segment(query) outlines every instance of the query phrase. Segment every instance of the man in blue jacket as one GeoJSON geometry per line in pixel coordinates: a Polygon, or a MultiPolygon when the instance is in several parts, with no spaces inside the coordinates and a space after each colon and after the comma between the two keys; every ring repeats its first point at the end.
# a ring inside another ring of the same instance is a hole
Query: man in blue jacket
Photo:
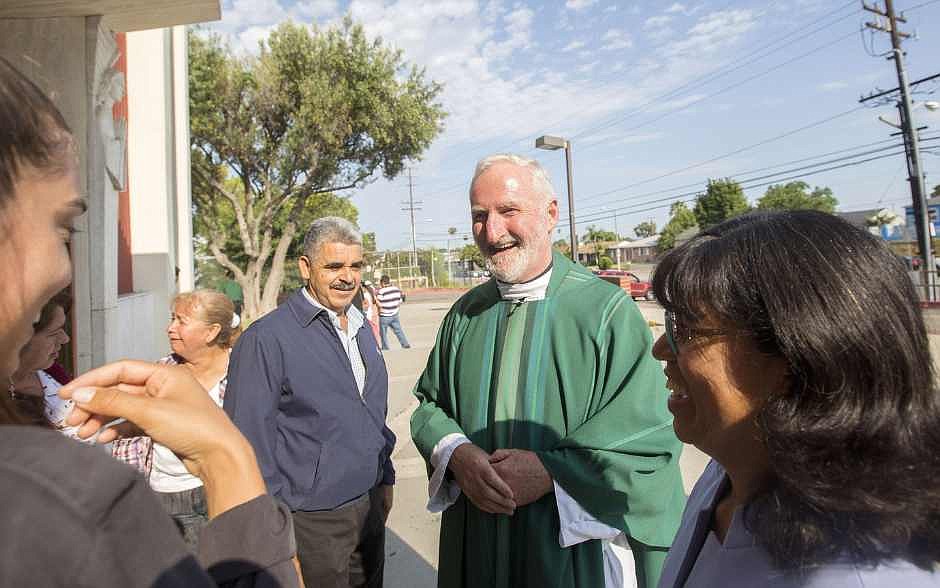
{"type": "Polygon", "coordinates": [[[385,522],[392,503],[395,475],[390,457],[396,438],[386,425],[388,386],[387,372],[371,328],[363,328],[364,316],[350,303],[359,286],[363,262],[361,236],[351,223],[335,216],[316,220],[307,231],[299,268],[305,284],[274,311],[253,323],[238,341],[231,355],[224,409],[253,446],[269,492],[288,505],[293,514],[299,562],[307,585],[326,588],[381,587],[383,582],[385,522]]]}

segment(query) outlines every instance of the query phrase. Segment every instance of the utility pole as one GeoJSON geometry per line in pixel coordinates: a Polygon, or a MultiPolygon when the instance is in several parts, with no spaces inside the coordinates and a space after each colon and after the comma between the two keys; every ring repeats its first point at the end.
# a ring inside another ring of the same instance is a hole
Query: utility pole
{"type": "Polygon", "coordinates": [[[917,237],[923,263],[925,298],[926,302],[933,301],[937,298],[935,290],[936,276],[930,231],[930,224],[924,179],[920,158],[919,134],[912,115],[912,105],[904,60],[904,53],[901,46],[903,39],[910,38],[911,34],[898,31],[898,23],[907,23],[903,16],[898,16],[895,12],[892,0],[885,0],[884,12],[876,5],[871,7],[863,1],[862,5],[865,10],[876,15],[876,21],[866,23],[866,27],[890,34],[892,46],[890,59],[894,59],[898,80],[898,90],[901,98],[897,103],[908,162],[909,177],[917,237]]]}
{"type": "MultiPolygon", "coordinates": [[[[408,171],[409,201],[401,203],[405,206],[401,210],[409,212],[410,216],[411,228],[412,252],[411,266],[414,268],[418,266],[418,258],[416,240],[415,210],[421,210],[421,201],[415,201],[413,191],[414,184],[411,167],[408,171]]],[[[413,278],[413,268],[410,272],[413,278]]]]}

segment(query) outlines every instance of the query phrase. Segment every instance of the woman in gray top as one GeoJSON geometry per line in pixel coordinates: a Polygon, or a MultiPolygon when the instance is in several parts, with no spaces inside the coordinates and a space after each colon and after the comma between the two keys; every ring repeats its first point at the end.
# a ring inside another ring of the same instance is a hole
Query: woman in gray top
{"type": "Polygon", "coordinates": [[[666,334],[656,342],[652,353],[664,362],[676,435],[714,458],[690,496],[679,531],[665,563],[659,587],[920,587],[940,585],[940,411],[924,324],[915,291],[899,259],[878,239],[833,216],[815,211],[755,212],[709,228],[667,255],[655,270],[652,287],[666,310],[666,334]]]}
{"type": "MultiPolygon", "coordinates": [[[[60,396],[77,403],[67,423],[82,426],[77,435],[86,439],[113,418],[123,417],[181,456],[186,467],[205,482],[210,522],[203,532],[198,561],[192,556],[142,478],[101,451],[36,426],[24,426],[7,392],[0,400],[0,586],[189,587],[220,585],[246,587],[297,586],[293,562],[293,533],[290,515],[268,496],[250,445],[184,368],[123,361],[91,371],[61,389],[60,396]]],[[[72,280],[68,245],[74,222],[86,209],[78,188],[77,158],[71,133],[58,110],[36,86],[0,57],[0,297],[0,381],[6,382],[16,372],[20,351],[33,335],[33,325],[44,304],[72,280]]],[[[119,432],[112,428],[99,435],[100,442],[112,441],[119,432]]]]}

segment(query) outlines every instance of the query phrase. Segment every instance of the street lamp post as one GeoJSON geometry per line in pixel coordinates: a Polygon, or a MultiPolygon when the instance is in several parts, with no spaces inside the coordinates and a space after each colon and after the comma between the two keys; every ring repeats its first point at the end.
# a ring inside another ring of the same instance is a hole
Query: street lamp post
{"type": "Polygon", "coordinates": [[[536,148],[550,150],[565,149],[567,177],[569,221],[570,235],[570,252],[572,260],[577,263],[578,259],[578,254],[577,250],[578,246],[575,222],[575,215],[573,191],[571,148],[570,142],[564,138],[546,135],[537,138],[535,144],[536,148]]]}

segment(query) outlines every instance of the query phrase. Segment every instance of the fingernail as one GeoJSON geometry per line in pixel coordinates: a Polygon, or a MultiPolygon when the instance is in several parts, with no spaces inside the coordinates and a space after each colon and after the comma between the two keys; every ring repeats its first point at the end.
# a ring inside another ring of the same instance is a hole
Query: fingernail
{"type": "Polygon", "coordinates": [[[90,402],[93,398],[95,394],[95,390],[92,388],[79,388],[73,392],[72,397],[74,401],[81,403],[85,403],[90,402]]]}

